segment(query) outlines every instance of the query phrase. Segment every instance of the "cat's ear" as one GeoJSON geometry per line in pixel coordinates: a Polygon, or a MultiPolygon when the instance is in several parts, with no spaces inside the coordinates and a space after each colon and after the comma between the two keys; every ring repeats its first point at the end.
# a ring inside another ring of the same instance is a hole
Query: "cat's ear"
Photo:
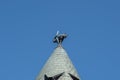
{"type": "Polygon", "coordinates": [[[48,77],[45,73],[44,78],[46,80],[57,80],[62,76],[64,72],[59,74],[58,74],[52,77],[48,77]]]}
{"type": "Polygon", "coordinates": [[[73,75],[69,73],[68,73],[73,80],[79,80],[79,78],[78,78],[73,75]]]}
{"type": "Polygon", "coordinates": [[[49,78],[45,73],[44,78],[45,80],[49,80],[49,78]]]}
{"type": "Polygon", "coordinates": [[[56,80],[58,80],[64,73],[65,72],[58,74],[52,77],[56,80]]]}

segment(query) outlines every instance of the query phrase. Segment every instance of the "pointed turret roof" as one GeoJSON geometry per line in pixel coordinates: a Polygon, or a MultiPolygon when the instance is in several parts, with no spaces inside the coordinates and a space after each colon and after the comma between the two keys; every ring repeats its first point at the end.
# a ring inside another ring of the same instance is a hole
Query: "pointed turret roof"
{"type": "Polygon", "coordinates": [[[44,77],[46,75],[49,77],[55,76],[55,75],[63,73],[63,75],[58,79],[61,80],[73,80],[69,74],[71,74],[77,78],[80,79],[74,66],[73,65],[66,52],[63,48],[64,47],[58,46],[53,52],[51,56],[50,56],[48,60],[41,71],[36,80],[45,80],[44,77]]]}
{"type": "Polygon", "coordinates": [[[49,58],[41,71],[36,79],[37,80],[80,80],[80,77],[79,77],[77,72],[74,66],[68,56],[66,51],[65,50],[62,46],[62,43],[65,37],[66,39],[67,35],[65,34],[58,34],[57,32],[57,34],[54,38],[53,42],[58,44],[57,48],[55,48],[55,49],[49,58]]]}

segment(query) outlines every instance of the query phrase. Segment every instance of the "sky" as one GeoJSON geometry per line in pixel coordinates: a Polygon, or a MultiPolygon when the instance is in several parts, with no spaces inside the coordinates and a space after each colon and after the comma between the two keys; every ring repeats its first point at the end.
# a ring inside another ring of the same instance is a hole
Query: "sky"
{"type": "Polygon", "coordinates": [[[120,23],[120,0],[0,0],[0,80],[35,80],[36,77],[49,57],[52,53],[56,46],[52,41],[55,34],[58,29],[61,33],[67,33],[69,37],[64,40],[63,45],[73,63],[79,74],[82,80],[120,80],[120,23]]]}

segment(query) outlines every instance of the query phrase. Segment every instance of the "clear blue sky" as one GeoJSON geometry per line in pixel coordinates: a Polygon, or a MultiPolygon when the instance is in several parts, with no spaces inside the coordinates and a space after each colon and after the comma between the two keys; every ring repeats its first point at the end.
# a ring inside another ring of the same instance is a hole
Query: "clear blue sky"
{"type": "Polygon", "coordinates": [[[57,30],[69,34],[69,36],[63,43],[64,47],[68,53],[68,54],[75,66],[82,80],[120,80],[120,0],[0,0],[0,80],[35,80],[35,79],[45,62],[53,51],[56,46],[57,45],[52,43],[52,40],[57,30]]]}

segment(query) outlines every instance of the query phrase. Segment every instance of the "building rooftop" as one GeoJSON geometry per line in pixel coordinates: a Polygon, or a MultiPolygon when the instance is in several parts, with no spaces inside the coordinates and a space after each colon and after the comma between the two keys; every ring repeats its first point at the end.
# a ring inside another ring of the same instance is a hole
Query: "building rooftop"
{"type": "Polygon", "coordinates": [[[62,43],[65,37],[66,39],[67,35],[65,34],[58,34],[57,32],[57,34],[54,38],[53,42],[57,43],[58,45],[53,52],[45,64],[43,68],[37,77],[36,80],[80,80],[80,77],[79,77],[77,72],[74,66],[69,58],[67,53],[63,47],[62,48],[62,43]]]}
{"type": "Polygon", "coordinates": [[[46,74],[48,77],[52,77],[56,75],[62,74],[60,78],[58,79],[61,80],[73,80],[70,75],[71,73],[74,77],[78,78],[78,80],[80,79],[76,70],[68,56],[67,53],[63,48],[64,47],[58,46],[53,52],[49,58],[41,71],[38,76],[36,80],[46,80],[44,79],[46,74]]]}

